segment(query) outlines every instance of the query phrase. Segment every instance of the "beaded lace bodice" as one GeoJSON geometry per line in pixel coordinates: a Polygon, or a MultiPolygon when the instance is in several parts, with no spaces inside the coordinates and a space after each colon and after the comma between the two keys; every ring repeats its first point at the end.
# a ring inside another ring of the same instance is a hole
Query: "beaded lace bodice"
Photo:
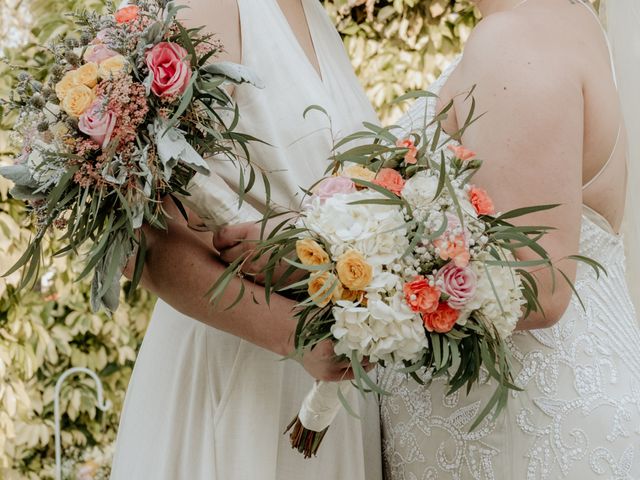
{"type": "MultiPolygon", "coordinates": [[[[598,279],[588,267],[580,266],[575,285],[584,305],[584,309],[576,296],[560,322],[549,329],[516,333],[509,342],[516,374],[515,383],[524,391],[511,393],[508,406],[495,421],[487,419],[472,433],[470,427],[495,387],[490,383],[473,388],[468,396],[464,391],[447,397],[444,382],[436,379],[430,386],[422,386],[413,380],[389,370],[381,374],[380,385],[392,395],[382,397],[381,411],[386,478],[393,480],[486,480],[599,479],[640,480],[640,331],[625,279],[625,259],[622,239],[614,234],[604,219],[585,207],[580,244],[581,254],[593,258],[605,266],[608,274],[598,279]]],[[[412,122],[421,122],[426,108],[428,116],[435,113],[435,99],[420,99],[400,123],[403,128],[411,128],[412,122]]],[[[458,62],[455,62],[430,89],[437,94],[458,62]]]]}

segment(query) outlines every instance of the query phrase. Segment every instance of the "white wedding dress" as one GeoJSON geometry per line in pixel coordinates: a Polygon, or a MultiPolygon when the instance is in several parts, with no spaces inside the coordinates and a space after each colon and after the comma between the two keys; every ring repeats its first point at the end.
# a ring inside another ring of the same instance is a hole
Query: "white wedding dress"
{"type": "MultiPolygon", "coordinates": [[[[383,452],[386,478],[390,480],[529,480],[590,479],[640,480],[640,331],[625,278],[625,258],[623,241],[600,215],[585,206],[579,252],[605,265],[608,274],[597,280],[589,267],[579,266],[575,286],[586,306],[584,311],[575,297],[559,323],[550,329],[516,333],[509,341],[516,373],[515,384],[525,390],[510,394],[508,406],[495,421],[485,420],[473,433],[469,430],[477,415],[494,391],[494,382],[474,388],[468,396],[465,390],[447,397],[445,381],[437,379],[428,388],[389,369],[381,375],[380,385],[392,395],[382,397],[383,452]]],[[[428,118],[434,118],[436,99],[417,101],[399,125],[405,129],[421,126],[426,108],[428,118]]],[[[458,64],[459,59],[443,73],[430,90],[437,94],[458,64]]]]}
{"type": "MultiPolygon", "coordinates": [[[[299,364],[279,358],[274,354],[184,316],[159,299],[136,363],[124,406],[111,480],[381,480],[381,460],[378,406],[372,395],[364,402],[353,388],[351,399],[362,421],[341,412],[331,427],[317,458],[306,460],[291,448],[284,429],[296,415],[313,381],[299,364]]],[[[300,187],[308,187],[323,176],[332,144],[331,137],[358,130],[364,120],[376,122],[375,114],[355,76],[340,39],[318,0],[302,0],[321,71],[320,76],[304,53],[276,0],[239,0],[243,47],[243,63],[257,73],[266,87],[260,90],[250,86],[238,86],[235,95],[242,117],[237,131],[249,133],[272,145],[252,145],[252,157],[270,171],[272,199],[280,205],[292,206],[300,202],[300,187]],[[303,111],[312,104],[323,106],[331,116],[333,129],[330,133],[326,116],[314,111],[303,120],[303,111]]],[[[237,185],[238,175],[235,165],[214,163],[217,173],[231,185],[237,185]]],[[[257,187],[248,198],[254,208],[261,209],[265,200],[257,187]]],[[[221,191],[221,196],[228,196],[229,191],[221,191]]]]}

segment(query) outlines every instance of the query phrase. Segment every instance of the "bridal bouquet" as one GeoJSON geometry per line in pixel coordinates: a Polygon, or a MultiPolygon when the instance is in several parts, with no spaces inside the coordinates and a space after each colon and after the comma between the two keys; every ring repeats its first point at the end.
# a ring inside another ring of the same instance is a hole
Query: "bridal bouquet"
{"type": "MultiPolygon", "coordinates": [[[[446,376],[451,393],[480,381],[481,369],[486,369],[498,386],[472,428],[493,411],[495,416],[505,406],[509,389],[514,389],[506,341],[524,314],[540,310],[536,280],[527,268],[555,268],[539,241],[550,229],[539,226],[514,226],[509,220],[555,207],[551,205],[525,208],[497,215],[489,193],[471,182],[473,175],[483,164],[473,153],[449,138],[440,145],[441,127],[429,138],[427,127],[398,138],[396,129],[365,124],[366,130],[347,137],[336,146],[336,152],[356,141],[358,145],[335,155],[327,176],[311,188],[293,224],[284,223],[255,247],[255,257],[270,256],[264,275],[267,291],[292,291],[300,297],[296,343],[300,352],[330,338],[338,355],[349,358],[358,390],[384,393],[363,369],[363,360],[399,369],[422,383],[418,372],[428,372],[431,378],[446,376]],[[292,266],[282,278],[274,282],[273,268],[283,261],[292,266]],[[308,272],[304,279],[285,287],[288,278],[295,269],[308,272]],[[517,260],[516,250],[531,249],[538,259],[527,261],[517,260]]],[[[292,445],[307,457],[314,455],[342,403],[350,411],[342,391],[351,381],[336,383],[317,382],[305,400],[297,417],[290,426],[292,445]]],[[[595,263],[581,257],[574,257],[599,269],[595,263]]]]}
{"type": "Polygon", "coordinates": [[[121,269],[137,247],[138,252],[132,290],[138,283],[144,261],[144,236],[135,232],[146,221],[162,229],[166,220],[161,201],[165,195],[186,194],[185,188],[196,172],[209,175],[209,168],[202,155],[222,155],[233,161],[238,159],[230,147],[244,146],[251,138],[233,131],[238,114],[223,86],[227,83],[253,82],[251,74],[238,65],[214,61],[223,46],[211,35],[202,33],[200,29],[186,29],[175,17],[181,7],[160,0],[141,0],[104,15],[92,11],[74,14],[76,29],[68,36],[53,43],[49,48],[55,59],[50,78],[43,84],[25,72],[20,73],[17,88],[3,106],[19,112],[15,131],[22,149],[14,165],[0,168],[0,173],[14,182],[13,197],[25,200],[37,217],[37,231],[26,252],[9,273],[25,265],[23,287],[37,277],[42,260],[42,242],[46,232],[53,229],[61,230],[64,248],[58,253],[78,252],[84,246],[87,254],[86,266],[79,279],[93,273],[92,306],[116,309],[119,301],[121,269]]]}

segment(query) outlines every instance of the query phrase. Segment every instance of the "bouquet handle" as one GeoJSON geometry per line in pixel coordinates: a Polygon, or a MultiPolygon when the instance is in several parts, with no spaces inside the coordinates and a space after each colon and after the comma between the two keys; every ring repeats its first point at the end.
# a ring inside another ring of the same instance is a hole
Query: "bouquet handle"
{"type": "Polygon", "coordinates": [[[290,432],[290,437],[292,448],[296,449],[307,458],[318,455],[316,454],[328,429],[340,410],[341,404],[338,392],[343,387],[351,387],[351,381],[333,382],[316,381],[312,389],[305,398],[298,415],[287,428],[286,432],[290,432]]]}

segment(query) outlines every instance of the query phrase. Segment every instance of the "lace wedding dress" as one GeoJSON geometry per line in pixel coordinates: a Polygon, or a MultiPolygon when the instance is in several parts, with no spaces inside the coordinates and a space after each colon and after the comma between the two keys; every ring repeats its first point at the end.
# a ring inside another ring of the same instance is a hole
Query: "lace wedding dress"
{"type": "MultiPolygon", "coordinates": [[[[469,430],[479,412],[494,390],[492,382],[474,388],[468,396],[463,391],[447,397],[445,381],[437,380],[427,387],[390,370],[381,375],[380,385],[392,395],[382,397],[383,453],[388,480],[473,480],[593,479],[640,480],[640,331],[625,278],[625,258],[622,238],[614,233],[607,220],[585,206],[579,252],[605,265],[608,274],[597,280],[589,267],[580,266],[575,284],[585,308],[575,298],[559,323],[550,329],[516,333],[508,343],[514,360],[515,384],[525,391],[511,393],[507,408],[494,422],[487,418],[473,433],[469,430]]],[[[421,125],[425,112],[430,119],[435,113],[435,99],[422,100],[415,104],[399,125],[407,129],[421,125]]],[[[458,63],[458,58],[430,89],[438,93],[458,63]]]]}

